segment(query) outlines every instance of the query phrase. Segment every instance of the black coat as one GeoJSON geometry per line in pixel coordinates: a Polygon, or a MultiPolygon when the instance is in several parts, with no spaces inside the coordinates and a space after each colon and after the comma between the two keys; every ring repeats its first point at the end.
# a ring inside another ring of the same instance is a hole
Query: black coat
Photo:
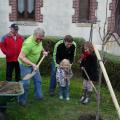
{"type": "MultiPolygon", "coordinates": [[[[98,80],[98,67],[97,58],[94,52],[93,53],[89,55],[81,61],[80,67],[84,67],[90,79],[90,80],[94,81],[98,80]]],[[[82,69],[82,77],[87,80],[88,80],[87,76],[86,75],[82,69]]]]}
{"type": "Polygon", "coordinates": [[[68,59],[70,62],[72,64],[74,60],[75,50],[75,46],[73,43],[72,46],[70,48],[66,48],[65,44],[63,43],[62,43],[58,45],[56,51],[56,61],[58,65],[63,59],[68,59]]]}

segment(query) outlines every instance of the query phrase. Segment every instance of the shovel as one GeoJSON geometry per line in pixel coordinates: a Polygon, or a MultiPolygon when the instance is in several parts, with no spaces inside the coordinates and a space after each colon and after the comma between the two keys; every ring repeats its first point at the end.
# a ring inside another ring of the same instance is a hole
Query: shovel
{"type": "Polygon", "coordinates": [[[98,93],[96,88],[93,83],[90,79],[84,67],[82,68],[87,77],[90,82],[90,83],[92,86],[96,94],[98,93]]]}
{"type": "MultiPolygon", "coordinates": [[[[23,80],[27,80],[33,77],[36,73],[38,69],[37,70],[34,70],[30,73],[26,74],[23,78],[23,80]]],[[[40,65],[45,57],[45,55],[43,55],[39,62],[38,61],[37,68],[39,68],[40,65]]]]}

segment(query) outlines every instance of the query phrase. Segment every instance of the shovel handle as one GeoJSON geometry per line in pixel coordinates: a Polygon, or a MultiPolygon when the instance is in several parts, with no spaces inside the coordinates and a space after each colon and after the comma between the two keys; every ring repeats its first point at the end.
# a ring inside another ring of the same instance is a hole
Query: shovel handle
{"type": "Polygon", "coordinates": [[[97,92],[97,91],[93,83],[90,79],[84,67],[83,66],[83,70],[91,84],[95,91],[96,94],[97,92]]]}
{"type": "Polygon", "coordinates": [[[44,54],[38,63],[37,65],[37,69],[38,68],[42,62],[43,60],[46,56],[44,54]]]}

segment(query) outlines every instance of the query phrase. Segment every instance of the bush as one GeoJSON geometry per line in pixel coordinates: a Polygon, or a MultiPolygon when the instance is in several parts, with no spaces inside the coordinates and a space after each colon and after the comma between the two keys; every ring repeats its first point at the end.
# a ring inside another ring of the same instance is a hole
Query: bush
{"type": "MultiPolygon", "coordinates": [[[[55,43],[62,39],[62,37],[46,37],[44,42],[43,43],[44,48],[49,41],[50,41],[50,50],[49,54],[44,61],[43,64],[42,63],[40,67],[41,73],[45,75],[46,74],[50,74],[50,68],[52,61],[52,57],[55,43]]],[[[73,64],[73,72],[75,73],[79,71],[79,63],[77,63],[77,62],[79,58],[79,56],[81,52],[81,47],[82,47],[84,43],[84,39],[82,38],[74,38],[74,42],[75,41],[77,45],[76,54],[76,55],[74,63],[76,64],[73,64]]]]}
{"type": "MultiPolygon", "coordinates": [[[[119,88],[120,84],[120,74],[119,76],[120,72],[120,57],[114,56],[106,53],[105,56],[106,61],[105,66],[109,77],[113,87],[117,89],[119,88]]],[[[62,37],[56,37],[54,36],[50,37],[52,36],[48,37],[50,36],[46,37],[43,43],[44,48],[46,46],[49,41],[51,45],[50,46],[50,50],[49,54],[40,66],[41,74],[46,75],[50,75],[50,68],[52,61],[52,55],[55,43],[64,38],[62,37]]],[[[79,63],[77,62],[79,59],[80,54],[82,49],[82,47],[85,41],[83,38],[74,38],[75,43],[76,41],[77,47],[75,61],[72,67],[73,69],[74,76],[80,76],[80,72],[79,63]]]]}
{"type": "Polygon", "coordinates": [[[109,54],[105,54],[105,58],[106,60],[105,64],[106,70],[110,79],[111,83],[113,87],[113,88],[118,89],[119,89],[120,85],[120,57],[109,54]]]}

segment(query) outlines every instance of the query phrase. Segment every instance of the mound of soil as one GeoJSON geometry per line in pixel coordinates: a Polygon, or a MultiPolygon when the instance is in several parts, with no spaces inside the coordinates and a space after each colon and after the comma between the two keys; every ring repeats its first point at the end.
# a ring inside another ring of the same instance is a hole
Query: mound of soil
{"type": "Polygon", "coordinates": [[[2,95],[7,94],[16,94],[21,92],[21,88],[19,83],[17,82],[7,82],[3,81],[1,82],[0,83],[0,93],[1,95],[4,94],[2,95]]]}
{"type": "MultiPolygon", "coordinates": [[[[94,113],[82,113],[79,118],[79,120],[96,120],[96,114],[94,113]]],[[[100,116],[99,120],[103,120],[100,116]]]]}

